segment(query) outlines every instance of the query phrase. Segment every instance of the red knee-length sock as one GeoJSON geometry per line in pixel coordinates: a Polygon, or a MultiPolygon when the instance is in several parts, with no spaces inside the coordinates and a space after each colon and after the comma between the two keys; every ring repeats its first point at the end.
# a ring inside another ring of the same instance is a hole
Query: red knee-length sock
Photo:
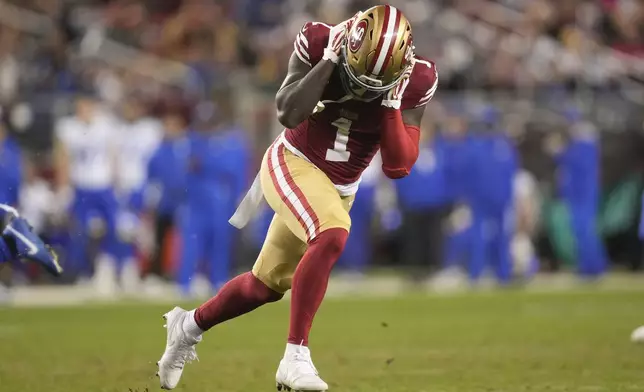
{"type": "Polygon", "coordinates": [[[292,290],[290,324],[288,343],[308,346],[308,338],[314,317],[325,295],[331,270],[343,251],[348,235],[346,230],[339,228],[335,228],[324,231],[311,241],[294,274],[292,284],[292,290]]]}
{"type": "Polygon", "coordinates": [[[249,271],[234,278],[224,285],[218,293],[204,304],[197,308],[194,315],[195,321],[199,328],[205,331],[218,324],[237,317],[249,312],[267,303],[278,301],[284,295],[269,288],[249,271]]]}

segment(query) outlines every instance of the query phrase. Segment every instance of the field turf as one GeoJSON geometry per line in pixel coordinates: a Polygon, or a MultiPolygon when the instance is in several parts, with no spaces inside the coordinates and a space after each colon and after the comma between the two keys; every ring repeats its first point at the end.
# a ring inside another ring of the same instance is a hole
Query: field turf
{"type": "MultiPolygon", "coordinates": [[[[644,292],[582,292],[541,294],[509,291],[504,293],[471,294],[446,297],[411,295],[388,299],[329,299],[321,309],[313,333],[311,346],[316,364],[333,391],[433,392],[644,391],[644,346],[629,342],[630,331],[644,323],[644,292]]],[[[0,309],[0,392],[100,392],[158,391],[155,362],[163,351],[165,336],[161,315],[170,307],[134,304],[88,306],[79,308],[0,309]]],[[[200,361],[187,366],[178,391],[212,392],[225,391],[274,391],[274,374],[283,350],[287,324],[288,302],[284,301],[264,308],[250,315],[213,329],[198,347],[200,361]]]]}

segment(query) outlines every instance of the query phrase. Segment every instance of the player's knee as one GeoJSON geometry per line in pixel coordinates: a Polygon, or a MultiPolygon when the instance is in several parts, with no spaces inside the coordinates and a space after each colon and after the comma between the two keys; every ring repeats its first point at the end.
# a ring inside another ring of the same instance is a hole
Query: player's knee
{"type": "Polygon", "coordinates": [[[261,280],[252,274],[252,292],[255,293],[256,297],[259,301],[266,303],[280,301],[278,300],[282,299],[284,294],[273,289],[267,285],[261,280]]]}
{"type": "Polygon", "coordinates": [[[276,302],[283,298],[285,292],[291,289],[291,278],[281,278],[278,274],[266,273],[259,271],[252,270],[252,274],[255,279],[256,285],[255,283],[256,288],[254,291],[258,297],[266,302],[276,302]]]}
{"type": "Polygon", "coordinates": [[[336,227],[334,228],[328,229],[320,233],[313,241],[323,247],[330,256],[339,258],[344,249],[349,234],[348,230],[340,227],[336,227]]]}

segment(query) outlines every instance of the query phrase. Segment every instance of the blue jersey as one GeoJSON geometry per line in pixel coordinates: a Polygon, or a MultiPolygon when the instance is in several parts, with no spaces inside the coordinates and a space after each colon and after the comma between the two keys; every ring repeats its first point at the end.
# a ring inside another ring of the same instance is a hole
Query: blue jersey
{"type": "Polygon", "coordinates": [[[58,141],[65,149],[69,158],[69,172],[71,184],[74,188],[90,191],[100,191],[112,188],[114,184],[116,160],[118,153],[118,135],[115,135],[118,124],[111,116],[104,114],[98,114],[88,123],[76,117],[68,117],[58,120],[55,131],[58,141]]]}
{"type": "Polygon", "coordinates": [[[475,136],[471,146],[471,161],[469,162],[470,172],[467,191],[470,204],[491,211],[503,211],[512,203],[513,195],[513,181],[517,168],[517,151],[511,141],[502,132],[492,134],[484,134],[475,136]]]}
{"type": "Polygon", "coordinates": [[[200,208],[223,208],[232,215],[237,203],[245,191],[248,181],[249,151],[244,135],[238,130],[231,130],[214,134],[193,132],[190,137],[190,147],[188,161],[188,173],[186,177],[187,201],[188,205],[200,208]]]}
{"type": "Polygon", "coordinates": [[[0,142],[0,203],[12,205],[17,205],[19,196],[19,191],[21,184],[22,171],[21,152],[17,144],[11,138],[7,138],[2,142],[0,142]]]}
{"type": "Polygon", "coordinates": [[[187,136],[174,139],[164,139],[153,154],[148,163],[147,172],[147,185],[146,196],[148,196],[148,200],[154,200],[154,206],[159,214],[168,215],[172,215],[184,200],[186,193],[186,175],[188,167],[188,156],[190,148],[190,141],[187,136]]]}
{"type": "Polygon", "coordinates": [[[558,168],[558,185],[561,196],[566,200],[575,204],[594,205],[598,202],[600,190],[599,187],[599,147],[596,141],[591,138],[576,138],[571,141],[557,158],[558,168]]]}
{"type": "Polygon", "coordinates": [[[439,141],[444,152],[445,162],[445,192],[447,200],[451,202],[465,201],[471,185],[470,180],[473,172],[472,161],[473,156],[472,152],[473,138],[469,135],[462,137],[440,137],[439,141]]]}
{"type": "Polygon", "coordinates": [[[409,209],[433,207],[441,205],[447,202],[447,180],[445,170],[445,162],[446,158],[444,144],[441,140],[436,140],[430,144],[427,143],[420,146],[419,156],[409,175],[394,182],[397,192],[399,204],[405,209],[409,209]]]}

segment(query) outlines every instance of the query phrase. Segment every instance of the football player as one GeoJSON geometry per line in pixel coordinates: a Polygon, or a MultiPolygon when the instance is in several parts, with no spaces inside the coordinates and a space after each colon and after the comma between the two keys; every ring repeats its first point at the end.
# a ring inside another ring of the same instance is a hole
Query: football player
{"type": "Polygon", "coordinates": [[[414,54],[410,22],[400,11],[390,5],[380,5],[369,9],[335,26],[314,22],[305,24],[295,40],[288,73],[276,97],[278,119],[287,128],[266,152],[257,180],[231,220],[235,226],[244,226],[262,194],[275,213],[260,254],[252,270],[229,281],[218,294],[200,307],[191,311],[175,308],[166,314],[167,338],[166,350],[158,363],[161,388],[172,389],[177,385],[186,362],[196,358],[195,346],[202,338],[203,333],[216,325],[251,311],[262,305],[279,300],[287,290],[292,289],[290,328],[285,352],[277,370],[276,379],[278,390],[326,391],[328,386],[320,377],[312,361],[308,343],[312,322],[325,294],[331,269],[344,249],[351,224],[349,212],[363,172],[377,151],[381,151],[383,173],[391,178],[401,178],[409,173],[418,156],[419,128],[425,107],[437,89],[437,72],[433,63],[414,54]]]}
{"type": "Polygon", "coordinates": [[[96,287],[96,293],[102,296],[110,296],[116,293],[116,255],[118,248],[116,232],[116,217],[119,205],[114,190],[114,183],[117,155],[117,121],[103,109],[100,101],[92,90],[80,90],[75,103],[75,113],[71,116],[60,118],[56,125],[54,150],[57,188],[60,196],[68,205],[71,218],[71,238],[67,269],[83,278],[91,274],[92,264],[88,249],[99,248],[93,275],[93,282],[96,287]]]}
{"type": "Polygon", "coordinates": [[[60,276],[63,270],[58,261],[57,254],[34,233],[26,220],[20,216],[16,210],[10,206],[4,204],[0,204],[0,221],[1,225],[0,236],[0,263],[8,262],[20,259],[25,259],[39,264],[54,276],[60,276]]]}
{"type": "Polygon", "coordinates": [[[161,123],[147,115],[145,104],[141,97],[131,95],[122,108],[123,120],[118,123],[119,138],[118,143],[119,158],[116,162],[115,167],[116,188],[115,192],[119,204],[115,219],[116,224],[117,244],[115,250],[120,277],[121,288],[127,293],[131,294],[136,293],[139,285],[139,272],[136,258],[137,238],[137,233],[143,230],[141,217],[144,206],[144,190],[146,182],[147,166],[150,159],[162,139],[162,130],[161,123]]]}

